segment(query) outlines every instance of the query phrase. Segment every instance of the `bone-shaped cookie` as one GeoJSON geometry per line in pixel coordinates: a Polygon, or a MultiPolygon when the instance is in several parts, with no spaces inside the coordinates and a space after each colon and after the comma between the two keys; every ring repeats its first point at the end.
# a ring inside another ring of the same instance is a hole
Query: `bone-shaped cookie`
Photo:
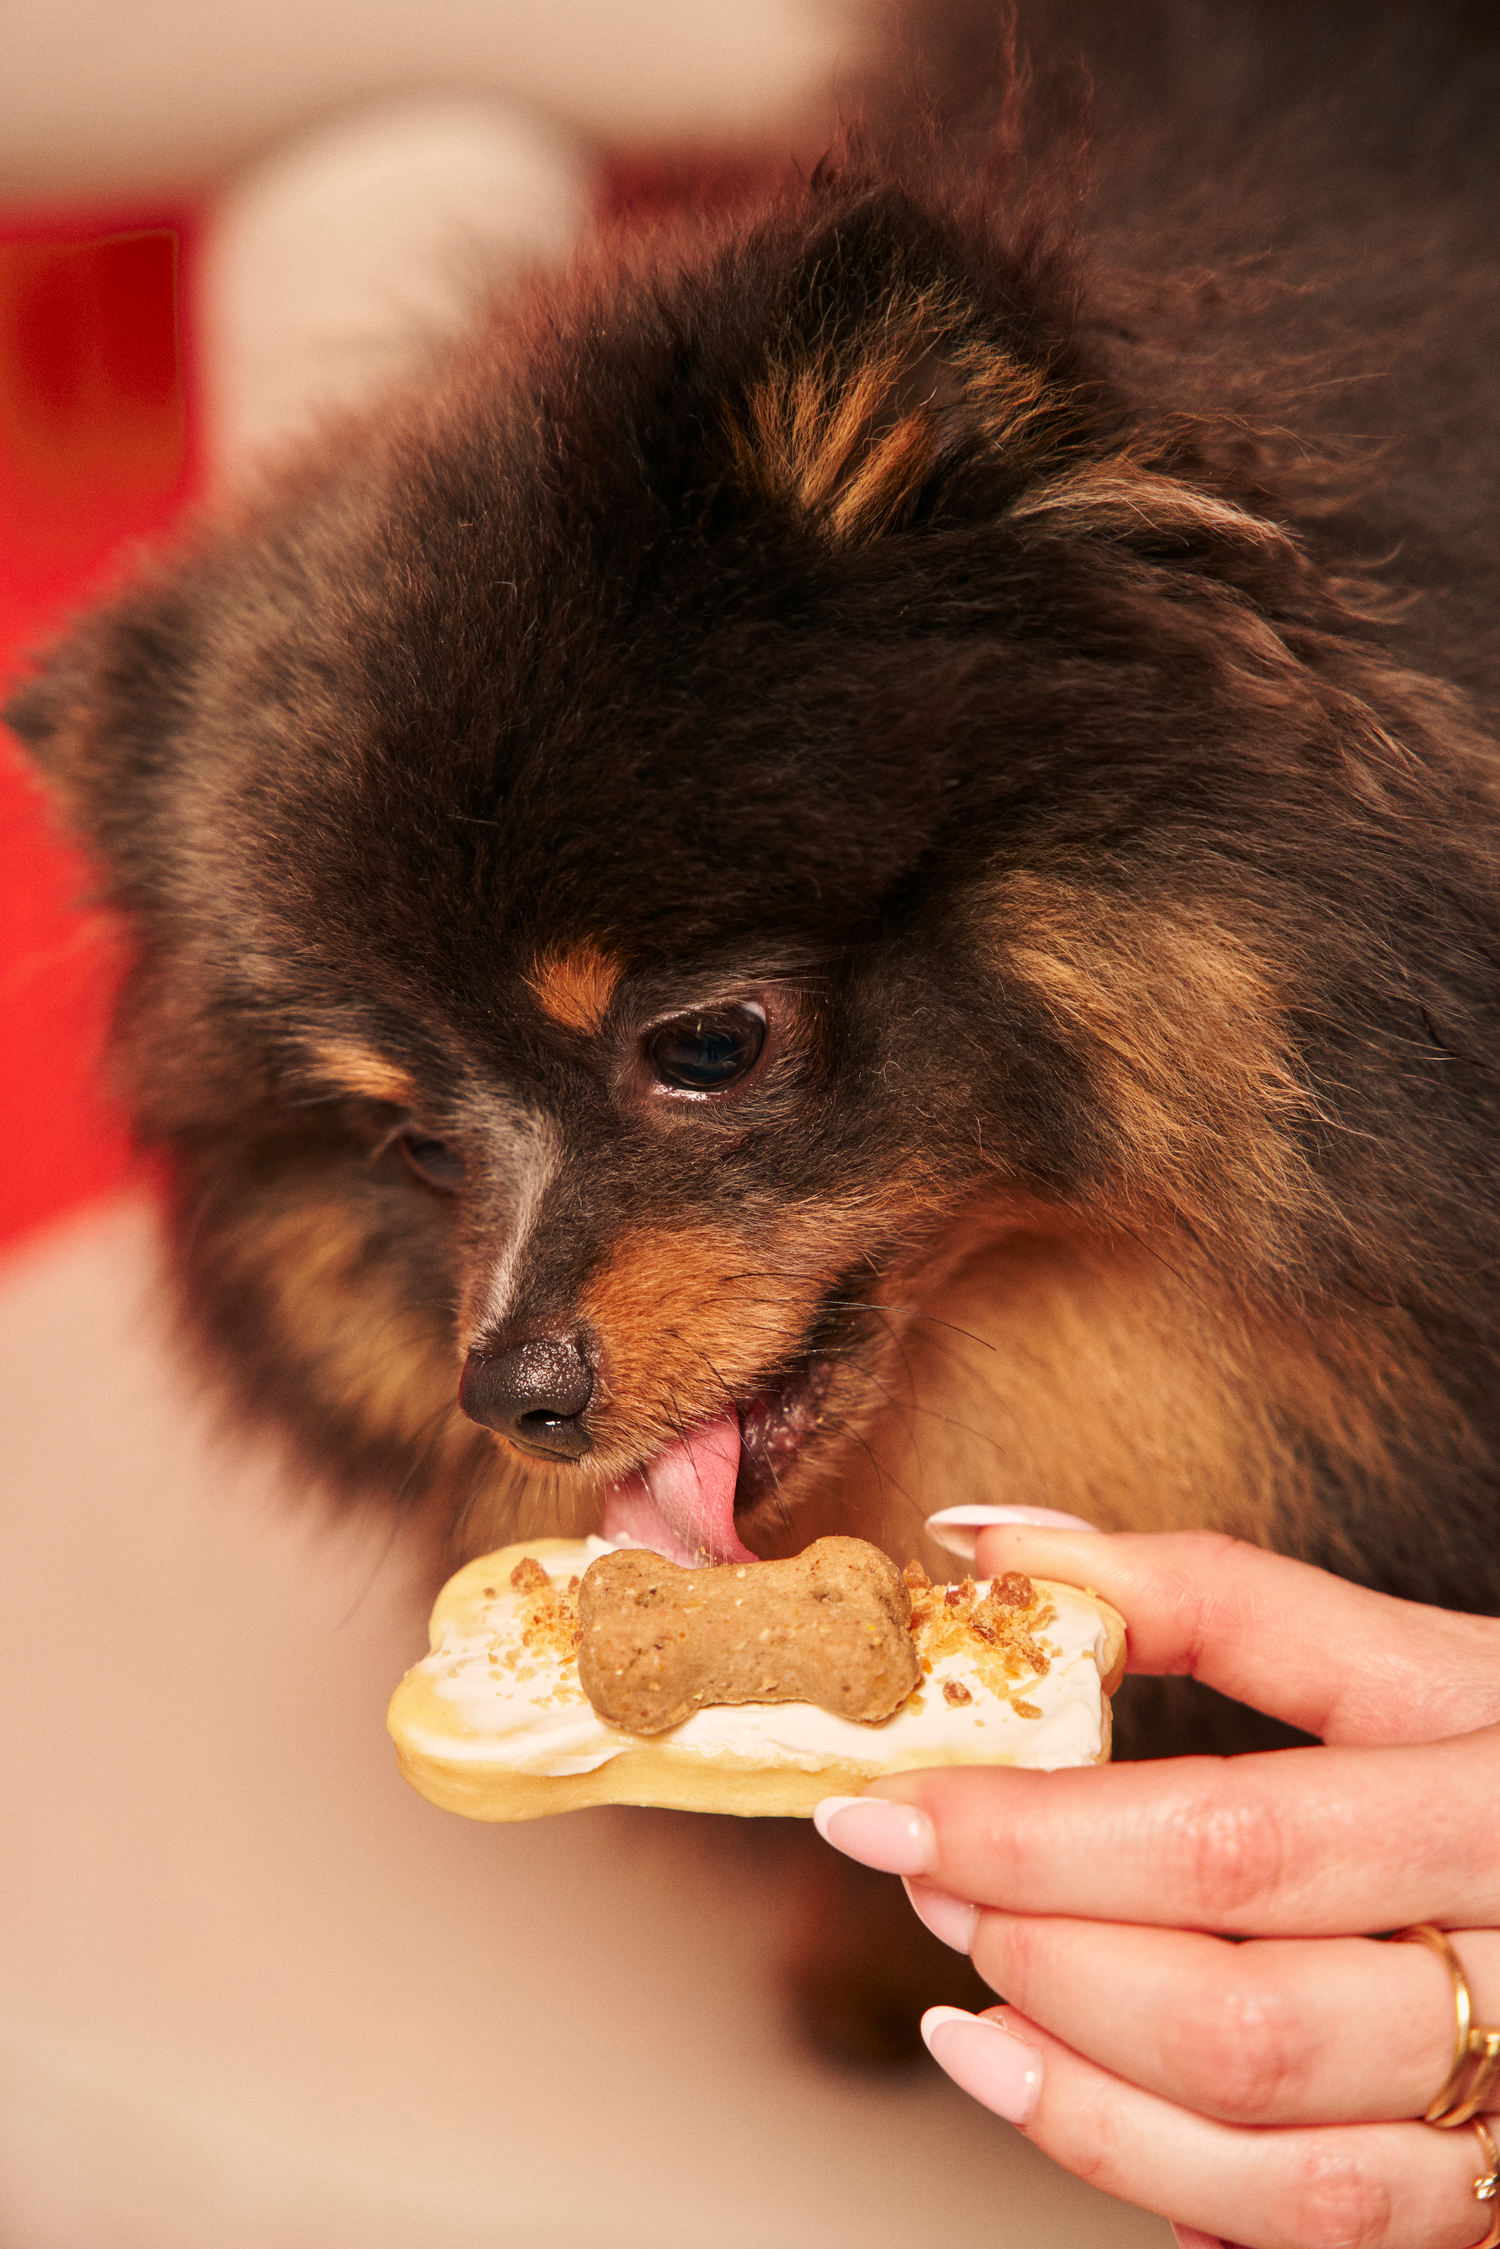
{"type": "Polygon", "coordinates": [[[887,1556],[863,1540],[834,1535],[817,1541],[792,1560],[686,1569],[645,1550],[621,1550],[599,1557],[584,1574],[578,1597],[580,1682],[596,1713],[611,1725],[639,1734],[656,1734],[677,1725],[706,1704],[805,1702],[854,1721],[877,1722],[890,1716],[919,1684],[920,1668],[908,1625],[911,1597],[900,1573],[887,1556]]]}

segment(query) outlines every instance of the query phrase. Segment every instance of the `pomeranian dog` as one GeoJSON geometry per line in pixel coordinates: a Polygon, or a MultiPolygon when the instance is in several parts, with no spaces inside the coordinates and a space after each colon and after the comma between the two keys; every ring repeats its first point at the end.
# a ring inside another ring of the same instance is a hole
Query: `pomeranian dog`
{"type": "MultiPolygon", "coordinates": [[[[1336,8],[1304,47],[1234,65],[1198,17],[1140,7],[1126,48],[1093,24],[1094,118],[1012,68],[985,129],[854,132],[815,173],[729,214],[607,239],[564,278],[496,308],[417,390],[327,432],[79,627],[9,713],[95,859],[134,948],[117,1041],[142,1140],[170,1153],[181,1303],[206,1364],[246,1418],[278,1427],[320,1483],[428,1510],[460,1553],[539,1529],[610,1526],[692,1559],[771,1555],[853,1528],[907,1559],[935,1506],[1004,1497],[1138,1529],[1215,1525],[1399,1593],[1463,1608],[1500,1607],[1497,765],[1481,712],[1494,675],[1494,254],[1474,188],[1494,91],[1494,34],[1459,10],[1393,18],[1383,67],[1336,8]]],[[[1234,17],[1295,39],[1274,7],[1234,17]]]]}

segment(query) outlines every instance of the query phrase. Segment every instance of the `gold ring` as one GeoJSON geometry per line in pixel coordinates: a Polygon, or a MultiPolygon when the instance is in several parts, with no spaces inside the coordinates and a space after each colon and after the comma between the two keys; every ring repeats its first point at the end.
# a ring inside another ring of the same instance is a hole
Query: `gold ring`
{"type": "Polygon", "coordinates": [[[1491,2223],[1482,2241],[1473,2245],[1473,2249],[1495,2249],[1500,2242],[1500,2152],[1485,2122],[1477,2116],[1470,2119],[1470,2126],[1479,2137],[1486,2167],[1485,2174],[1475,2181],[1473,2190],[1476,2200],[1491,2204],[1491,2223]]]}
{"type": "MultiPolygon", "coordinates": [[[[1451,1979],[1456,2013],[1456,2037],[1452,2064],[1443,2083],[1421,2120],[1445,2130],[1473,2123],[1500,2074],[1500,2030],[1473,2023],[1471,1997],[1462,1965],[1448,1937],[1432,1924],[1417,1924],[1392,1933],[1390,1942],[1418,1941],[1442,1959],[1451,1979]]],[[[1500,2240],[1500,2215],[1500,2210],[1483,2249],[1500,2240]]],[[[1488,2148],[1492,2173],[1495,2167],[1493,2142],[1488,2148]]],[[[1486,2126],[1475,2123],[1486,2141],[1490,2140],[1486,2126]]],[[[1482,2199],[1491,2199],[1497,2190],[1491,2185],[1482,2199]]]]}

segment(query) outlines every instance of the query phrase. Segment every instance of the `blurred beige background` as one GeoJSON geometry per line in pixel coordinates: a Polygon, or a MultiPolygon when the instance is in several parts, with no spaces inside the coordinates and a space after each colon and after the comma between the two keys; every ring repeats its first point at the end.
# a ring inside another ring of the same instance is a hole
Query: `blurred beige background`
{"type": "Polygon", "coordinates": [[[217,178],[294,132],[351,107],[396,95],[461,92],[523,105],[578,136],[606,141],[731,140],[816,126],[842,73],[857,75],[871,38],[871,0],[447,0],[420,7],[401,0],[6,0],[0,8],[0,195],[9,198],[168,190],[217,178]]]}

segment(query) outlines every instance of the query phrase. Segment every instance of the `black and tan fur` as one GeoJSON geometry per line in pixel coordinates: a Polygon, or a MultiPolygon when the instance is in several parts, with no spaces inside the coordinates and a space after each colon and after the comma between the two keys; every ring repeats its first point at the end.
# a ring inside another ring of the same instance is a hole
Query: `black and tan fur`
{"type": "Polygon", "coordinates": [[[1408,1595],[1500,1607],[1497,765],[1479,714],[1491,663],[1474,573],[1493,564],[1471,496],[1493,455],[1433,456],[1440,425],[1479,430],[1458,331],[1475,323],[1472,183],[1410,127],[1402,159],[1326,118],[1208,173],[1213,117],[1174,172],[1171,133],[1037,152],[1013,89],[989,135],[854,139],[814,178],[715,222],[603,246],[568,279],[495,314],[421,393],[334,432],[81,627],[12,716],[98,862],[136,950],[118,1040],[143,1139],[170,1152],[181,1299],[206,1363],[246,1417],[276,1424],[322,1480],[431,1510],[461,1550],[595,1515],[602,1486],[729,1401],[763,1415],[739,1528],[765,1554],[853,1526],[906,1555],[934,1505],[996,1496],[1078,1511],[1106,1525],[1218,1524],[1408,1595]],[[579,1466],[524,1462],[456,1407],[465,1352],[557,1329],[586,1336],[598,1379],[579,1466]],[[656,1098],[642,1036],[671,1015],[747,997],[768,1010],[767,1053],[745,1086],[696,1106],[656,1098]],[[402,1163],[403,1132],[442,1142],[462,1161],[462,1187],[440,1193],[402,1163]],[[1366,333],[1424,243],[1408,332],[1366,333]],[[1339,458],[1335,433],[1376,430],[1385,449],[1339,458]]]}

